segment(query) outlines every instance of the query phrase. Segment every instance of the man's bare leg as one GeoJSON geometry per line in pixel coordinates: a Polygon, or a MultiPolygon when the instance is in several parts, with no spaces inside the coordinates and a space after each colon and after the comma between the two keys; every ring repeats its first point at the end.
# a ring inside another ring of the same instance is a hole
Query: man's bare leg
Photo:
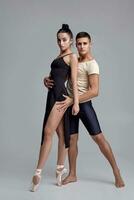
{"type": "Polygon", "coordinates": [[[99,147],[101,152],[102,152],[105,157],[109,162],[113,170],[113,172],[115,179],[115,186],[119,188],[122,187],[126,186],[125,185],[120,173],[120,171],[118,167],[113,153],[110,145],[107,141],[102,133],[99,134],[95,136],[92,136],[93,139],[99,147]]]}
{"type": "Polygon", "coordinates": [[[70,142],[70,146],[68,150],[69,167],[69,172],[68,176],[62,181],[63,186],[64,185],[72,182],[76,182],[77,181],[76,168],[76,163],[78,152],[78,148],[77,144],[78,138],[78,134],[72,134],[71,137],[70,142]]]}

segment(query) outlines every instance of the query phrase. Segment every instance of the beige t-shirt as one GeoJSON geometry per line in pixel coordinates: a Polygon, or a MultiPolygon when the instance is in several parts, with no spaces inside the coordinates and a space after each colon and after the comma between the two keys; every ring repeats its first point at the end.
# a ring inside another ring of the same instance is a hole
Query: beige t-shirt
{"type": "MultiPolygon", "coordinates": [[[[94,58],[93,60],[82,62],[81,61],[78,65],[78,78],[77,76],[78,82],[77,80],[78,84],[78,94],[80,95],[88,91],[89,85],[89,81],[88,76],[92,74],[99,74],[99,68],[98,64],[94,58]]],[[[73,97],[73,90],[71,80],[69,79],[67,83],[67,90],[70,97],[73,97]]],[[[88,99],[87,101],[89,101],[88,99]]],[[[84,102],[86,102],[85,100],[84,102]]]]}

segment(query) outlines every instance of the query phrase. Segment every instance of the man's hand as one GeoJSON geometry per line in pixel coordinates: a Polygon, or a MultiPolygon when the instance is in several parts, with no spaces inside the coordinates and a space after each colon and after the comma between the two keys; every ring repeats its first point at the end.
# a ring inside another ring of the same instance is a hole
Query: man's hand
{"type": "Polygon", "coordinates": [[[72,108],[72,115],[77,115],[79,111],[79,104],[74,104],[72,108]]]}
{"type": "Polygon", "coordinates": [[[54,83],[54,81],[49,78],[51,77],[45,77],[44,80],[44,84],[48,89],[53,87],[54,83]]]}
{"type": "Polygon", "coordinates": [[[68,96],[64,95],[63,95],[66,99],[63,101],[58,102],[56,103],[58,106],[57,110],[58,108],[59,112],[61,110],[65,110],[70,106],[73,104],[73,99],[68,96]]]}

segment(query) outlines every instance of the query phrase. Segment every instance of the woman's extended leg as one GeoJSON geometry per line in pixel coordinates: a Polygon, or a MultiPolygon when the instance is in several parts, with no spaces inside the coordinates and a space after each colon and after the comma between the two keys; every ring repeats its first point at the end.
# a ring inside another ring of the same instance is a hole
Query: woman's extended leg
{"type": "Polygon", "coordinates": [[[62,119],[58,126],[56,130],[58,137],[58,150],[57,161],[57,165],[64,165],[65,159],[66,159],[67,149],[65,148],[64,135],[64,130],[63,119],[62,119]]]}
{"type": "Polygon", "coordinates": [[[37,168],[41,169],[43,168],[48,156],[51,149],[52,142],[52,138],[63,116],[65,111],[59,111],[57,108],[59,107],[55,104],[52,109],[47,121],[46,126],[44,128],[44,140],[42,145],[41,146],[40,150],[39,159],[38,163],[37,168]]]}
{"type": "MultiPolygon", "coordinates": [[[[58,108],[58,105],[54,104],[54,105],[49,115],[48,119],[44,128],[44,139],[43,143],[40,148],[39,158],[37,166],[37,170],[38,169],[42,170],[45,164],[51,149],[52,141],[52,140],[54,133],[58,126],[65,112],[64,110],[60,111],[56,108],[58,108]]],[[[33,182],[36,186],[39,183],[40,179],[41,178],[37,175],[34,175],[33,178],[33,182]]]]}
{"type": "Polygon", "coordinates": [[[56,130],[58,137],[58,149],[57,160],[56,175],[57,185],[60,186],[61,186],[62,182],[62,179],[63,175],[67,173],[67,169],[64,167],[64,163],[66,158],[67,150],[65,147],[64,136],[64,126],[63,121],[64,123],[63,119],[62,119],[59,124],[56,130]]]}

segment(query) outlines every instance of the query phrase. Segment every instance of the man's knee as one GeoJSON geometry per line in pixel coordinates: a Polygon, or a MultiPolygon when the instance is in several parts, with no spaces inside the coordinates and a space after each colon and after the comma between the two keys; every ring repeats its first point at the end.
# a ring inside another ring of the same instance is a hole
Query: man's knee
{"type": "Polygon", "coordinates": [[[105,139],[102,133],[98,134],[94,136],[92,136],[93,140],[99,145],[103,145],[105,143],[105,139]]]}

